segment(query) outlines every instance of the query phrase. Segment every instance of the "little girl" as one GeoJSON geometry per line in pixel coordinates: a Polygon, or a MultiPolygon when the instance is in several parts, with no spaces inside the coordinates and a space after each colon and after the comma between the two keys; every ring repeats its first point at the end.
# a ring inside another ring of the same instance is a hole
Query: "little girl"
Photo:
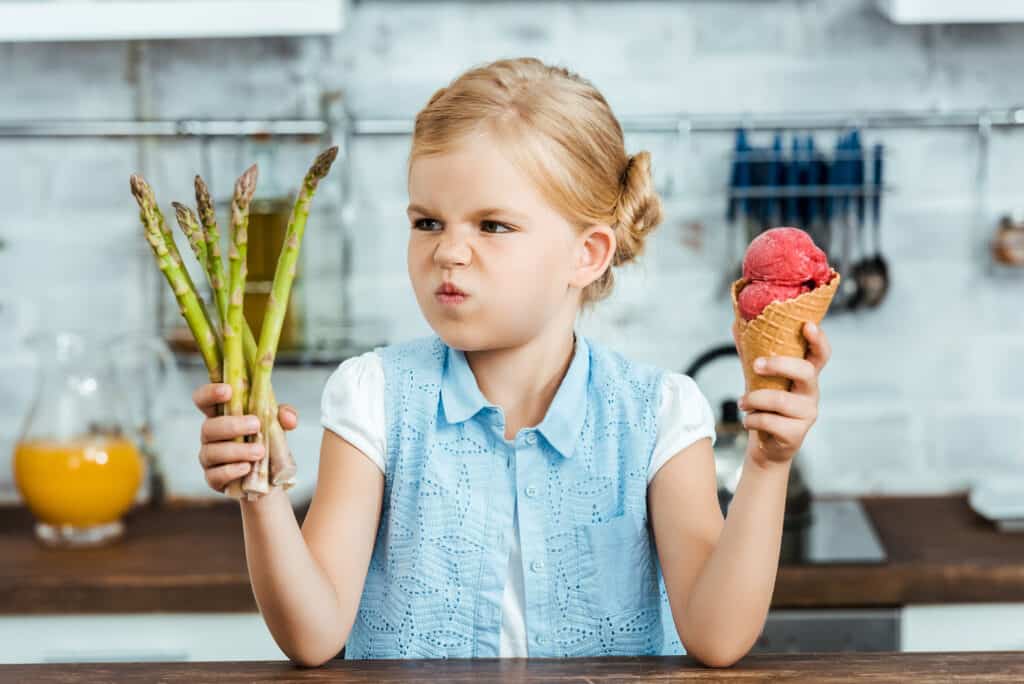
{"type": "MultiPolygon", "coordinates": [[[[472,69],[433,96],[416,118],[408,171],[408,272],[419,306],[436,336],[378,349],[343,363],[327,381],[322,400],[323,434],[316,491],[301,530],[286,494],[279,490],[241,506],[248,567],[255,596],[272,636],[293,662],[320,665],[346,647],[346,658],[647,655],[686,652],[712,666],[729,666],[747,653],[763,628],[776,576],[789,464],[817,415],[819,373],[831,353],[824,333],[808,324],[809,358],[764,358],[759,371],[793,379],[792,391],[758,390],[741,398],[745,426],[772,435],[765,443],[752,436],[741,480],[724,522],[716,495],[713,414],[691,378],[634,362],[573,331],[580,310],[611,292],[614,268],[634,260],[662,213],[652,185],[649,154],[626,155],[621,127],[600,92],[573,72],[520,58],[472,69]]],[[[230,386],[212,383],[197,390],[194,402],[209,416],[202,428],[201,460],[209,485],[219,492],[261,457],[261,446],[231,441],[259,430],[257,417],[214,417],[216,405],[229,399],[230,386]]],[[[297,425],[295,410],[284,406],[278,419],[287,430],[297,425]]]]}

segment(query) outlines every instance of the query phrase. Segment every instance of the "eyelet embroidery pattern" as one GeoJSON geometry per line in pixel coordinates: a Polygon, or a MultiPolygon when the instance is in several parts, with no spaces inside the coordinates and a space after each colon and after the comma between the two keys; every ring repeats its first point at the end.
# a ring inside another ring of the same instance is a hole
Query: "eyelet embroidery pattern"
{"type": "Polygon", "coordinates": [[[384,507],[360,607],[345,653],[349,658],[488,657],[497,656],[503,593],[517,492],[523,487],[516,472],[532,467],[541,497],[520,499],[520,505],[541,506],[538,529],[522,530],[530,656],[636,655],[680,652],[646,517],[647,468],[656,438],[656,409],[663,373],[592,345],[586,413],[573,458],[564,458],[543,438],[530,461],[513,467],[502,449],[508,449],[486,411],[462,423],[447,425],[439,398],[447,349],[438,338],[428,338],[379,350],[385,367],[388,426],[384,507]]]}

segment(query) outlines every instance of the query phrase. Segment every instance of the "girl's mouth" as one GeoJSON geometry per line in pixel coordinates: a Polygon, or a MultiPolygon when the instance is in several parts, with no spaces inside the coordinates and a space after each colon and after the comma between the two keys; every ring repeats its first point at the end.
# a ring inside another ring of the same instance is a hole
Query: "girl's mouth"
{"type": "Polygon", "coordinates": [[[456,306],[462,303],[467,299],[469,295],[450,282],[445,282],[436,290],[435,295],[437,299],[442,305],[449,306],[456,306]]]}

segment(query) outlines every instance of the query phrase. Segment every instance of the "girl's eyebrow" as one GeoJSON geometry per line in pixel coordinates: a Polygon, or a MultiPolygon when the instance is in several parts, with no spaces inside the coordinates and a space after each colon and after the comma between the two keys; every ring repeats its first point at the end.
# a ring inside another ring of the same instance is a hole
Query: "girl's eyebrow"
{"type": "Polygon", "coordinates": [[[474,217],[480,219],[495,216],[505,217],[515,221],[521,222],[525,220],[525,217],[512,210],[504,208],[485,208],[474,213],[474,217]]]}
{"type": "MultiPolygon", "coordinates": [[[[507,217],[512,220],[524,221],[525,217],[511,210],[503,208],[487,208],[478,210],[472,214],[472,218],[479,219],[495,216],[500,216],[507,217]]],[[[417,204],[410,204],[407,209],[407,214],[412,214],[414,213],[429,216],[436,214],[417,204]]]]}

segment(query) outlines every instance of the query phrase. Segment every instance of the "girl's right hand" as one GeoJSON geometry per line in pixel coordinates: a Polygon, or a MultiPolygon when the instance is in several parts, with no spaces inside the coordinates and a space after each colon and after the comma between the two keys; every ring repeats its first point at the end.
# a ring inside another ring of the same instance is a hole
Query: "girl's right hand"
{"type": "MultiPolygon", "coordinates": [[[[218,415],[220,406],[231,399],[231,386],[223,383],[201,385],[193,394],[193,402],[208,418],[202,423],[199,461],[204,470],[207,483],[217,492],[222,492],[229,483],[249,473],[253,464],[264,456],[264,448],[262,444],[237,442],[235,438],[258,434],[260,429],[259,419],[255,415],[235,416],[218,415]]],[[[285,430],[293,430],[297,424],[297,414],[291,406],[280,405],[278,419],[285,430]]]]}

